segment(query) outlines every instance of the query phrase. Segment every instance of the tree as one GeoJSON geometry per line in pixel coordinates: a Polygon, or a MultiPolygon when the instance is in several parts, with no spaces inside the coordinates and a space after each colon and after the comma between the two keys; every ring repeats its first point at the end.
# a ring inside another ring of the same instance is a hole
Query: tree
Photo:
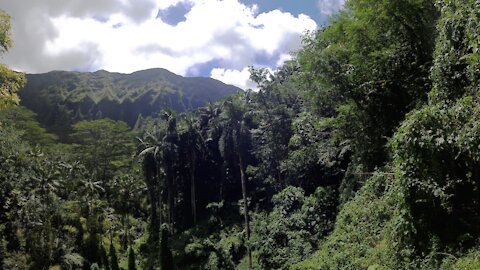
{"type": "Polygon", "coordinates": [[[24,131],[23,132],[22,138],[29,143],[35,145],[51,145],[57,140],[57,136],[53,134],[47,132],[35,119],[36,115],[35,113],[21,106],[10,106],[1,110],[0,111],[0,123],[10,126],[14,126],[16,129],[24,131]]]}
{"type": "Polygon", "coordinates": [[[11,35],[10,30],[11,30],[10,21],[10,16],[6,13],[4,11],[0,10],[0,53],[5,53],[12,45],[11,35]]]}
{"type": "MultiPolygon", "coordinates": [[[[300,66],[300,85],[309,91],[316,103],[318,116],[327,118],[332,131],[332,138],[339,144],[348,144],[353,153],[350,172],[357,170],[361,173],[369,173],[384,165],[388,159],[388,150],[385,146],[408,111],[425,102],[431,83],[429,76],[436,33],[435,27],[438,13],[433,0],[384,1],[368,0],[353,0],[347,2],[345,10],[331,20],[326,27],[306,38],[304,47],[297,56],[300,66]]],[[[362,179],[357,177],[357,183],[362,179]]]]}
{"type": "MultiPolygon", "coordinates": [[[[169,177],[174,177],[174,162],[176,162],[176,145],[168,144],[171,142],[168,136],[172,134],[172,129],[176,129],[176,120],[169,121],[170,115],[168,111],[163,116],[161,121],[154,123],[148,129],[144,131],[143,138],[139,138],[140,142],[139,149],[140,153],[138,155],[141,159],[144,174],[144,178],[147,186],[150,202],[150,218],[148,246],[148,253],[145,268],[154,267],[160,263],[161,265],[161,259],[157,255],[161,250],[161,231],[163,220],[164,188],[171,195],[167,198],[168,210],[168,223],[170,223],[173,197],[173,187],[169,184],[173,184],[173,179],[169,180],[169,177]],[[167,131],[170,127],[170,133],[167,131]],[[172,152],[175,155],[171,156],[172,152]]],[[[175,139],[175,133],[172,138],[175,139]]]]}
{"type": "Polygon", "coordinates": [[[200,108],[197,112],[199,119],[199,126],[202,135],[205,139],[205,143],[211,164],[214,169],[213,177],[217,180],[218,200],[219,202],[225,199],[226,173],[225,174],[226,161],[224,158],[225,151],[224,136],[222,136],[223,130],[222,126],[223,122],[220,117],[222,109],[221,103],[214,104],[210,103],[206,107],[200,108]]]}
{"type": "Polygon", "coordinates": [[[163,141],[166,131],[165,122],[156,122],[144,131],[142,138],[136,137],[140,142],[138,149],[138,156],[141,160],[144,177],[149,196],[150,204],[150,215],[149,238],[149,242],[156,246],[160,239],[160,227],[163,222],[163,191],[165,184],[164,170],[162,164],[163,141]]]}
{"type": "Polygon", "coordinates": [[[139,215],[142,209],[143,192],[145,186],[141,179],[141,174],[137,168],[132,168],[133,174],[125,173],[114,177],[109,188],[111,190],[110,199],[110,204],[120,216],[121,229],[120,242],[123,250],[127,250],[129,242],[132,240],[131,229],[132,228],[131,219],[139,215]]]}
{"type": "Polygon", "coordinates": [[[128,256],[128,270],[136,270],[135,254],[133,249],[132,246],[130,246],[128,256]]]}
{"type": "Polygon", "coordinates": [[[103,268],[106,270],[111,270],[110,267],[110,261],[109,261],[107,253],[104,245],[102,244],[100,247],[100,257],[101,259],[99,265],[104,267],[103,268]]]}
{"type": "MultiPolygon", "coordinates": [[[[2,188],[0,194],[0,201],[4,206],[0,212],[0,223],[4,229],[2,231],[2,237],[7,243],[8,251],[5,257],[7,268],[17,264],[16,260],[22,258],[34,268],[45,269],[53,265],[62,265],[79,266],[84,265],[84,258],[75,251],[83,249],[83,233],[74,228],[73,220],[79,221],[80,211],[73,207],[67,207],[77,198],[71,191],[72,187],[77,187],[79,173],[75,166],[66,162],[60,157],[52,157],[36,148],[28,147],[19,135],[14,134],[12,126],[0,129],[0,184],[2,188]],[[75,242],[76,233],[81,234],[82,240],[75,242]],[[65,230],[68,226],[72,230],[65,230]]],[[[17,267],[22,267],[19,263],[17,267]]]]}
{"type": "Polygon", "coordinates": [[[196,189],[195,182],[196,170],[197,164],[201,158],[205,156],[206,148],[205,141],[200,131],[195,118],[191,115],[187,115],[182,118],[181,126],[182,124],[184,129],[181,136],[182,144],[189,153],[185,153],[189,158],[188,164],[190,176],[190,191],[191,199],[190,197],[192,215],[193,223],[196,224],[197,222],[197,208],[196,189]]]}
{"type": "Polygon", "coordinates": [[[469,249],[479,236],[480,222],[478,218],[480,214],[480,163],[480,142],[479,138],[480,101],[478,97],[479,92],[480,42],[477,37],[479,18],[476,14],[480,5],[475,1],[455,1],[438,1],[441,8],[441,17],[438,24],[439,34],[437,41],[432,71],[433,87],[429,94],[429,103],[416,110],[411,112],[396,133],[392,142],[395,165],[399,172],[399,183],[401,187],[401,199],[404,203],[399,205],[399,212],[404,214],[395,226],[403,229],[396,232],[397,239],[401,239],[399,249],[412,249],[417,254],[435,249],[448,249],[453,246],[463,249],[469,249]]]}
{"type": "Polygon", "coordinates": [[[110,246],[109,256],[110,258],[110,269],[113,270],[120,270],[118,262],[118,258],[116,252],[116,250],[113,243],[111,241],[110,246]]]}
{"type": "Polygon", "coordinates": [[[160,269],[163,270],[176,270],[175,265],[173,260],[173,256],[168,242],[169,238],[169,231],[168,226],[163,225],[165,226],[162,226],[161,234],[160,253],[160,269]]]}
{"type": "Polygon", "coordinates": [[[294,264],[306,258],[317,248],[317,243],[333,229],[336,213],[337,196],[332,188],[328,189],[319,187],[313,195],[306,196],[301,188],[290,186],[272,197],[273,209],[267,216],[258,216],[255,220],[254,225],[253,242],[257,252],[258,260],[263,269],[289,269],[294,264]]]}
{"type": "Polygon", "coordinates": [[[171,110],[166,110],[163,116],[167,123],[167,127],[165,135],[162,141],[163,148],[162,155],[162,161],[166,176],[167,199],[168,213],[168,224],[170,225],[170,229],[173,230],[174,216],[174,196],[175,198],[174,189],[175,180],[177,177],[178,155],[178,149],[179,137],[177,131],[177,124],[176,113],[171,110]]]}
{"type": "Polygon", "coordinates": [[[54,243],[56,237],[55,220],[59,218],[60,205],[62,204],[62,200],[59,195],[64,183],[63,179],[68,176],[68,170],[72,168],[67,164],[46,160],[39,159],[30,161],[38,163],[31,169],[34,173],[31,177],[29,183],[23,183],[33,188],[28,191],[28,200],[22,208],[22,212],[25,223],[26,245],[32,258],[32,260],[36,268],[45,268],[53,263],[54,243]]]}
{"type": "MultiPolygon", "coordinates": [[[[250,141],[250,132],[246,123],[250,120],[246,112],[246,107],[249,97],[247,93],[245,94],[239,94],[231,98],[224,102],[224,110],[221,116],[224,123],[221,143],[223,148],[227,147],[227,141],[230,139],[233,144],[233,148],[237,158],[238,164],[238,168],[240,172],[242,196],[243,202],[243,210],[245,229],[245,234],[247,241],[248,264],[250,269],[252,269],[252,258],[251,249],[248,242],[250,238],[250,223],[248,211],[247,179],[246,173],[248,153],[250,141]]],[[[225,153],[225,149],[223,149],[222,153],[225,153]]]]}
{"type": "Polygon", "coordinates": [[[264,69],[255,70],[251,67],[251,79],[257,83],[259,87],[259,91],[252,97],[253,101],[250,110],[255,112],[256,121],[259,125],[252,131],[255,155],[259,161],[256,178],[263,182],[267,186],[275,190],[273,193],[280,191],[288,185],[287,172],[281,165],[283,160],[288,156],[289,149],[288,144],[293,132],[291,128],[293,115],[299,113],[293,104],[300,103],[298,90],[293,85],[289,83],[290,78],[295,71],[291,66],[287,64],[273,74],[264,69]]]}
{"type": "Polygon", "coordinates": [[[101,238],[103,230],[103,226],[105,206],[103,202],[100,198],[100,194],[106,190],[102,186],[102,181],[96,181],[89,175],[85,172],[85,168],[83,168],[83,177],[78,181],[79,183],[75,187],[77,190],[77,196],[75,199],[80,202],[81,216],[83,216],[85,224],[80,224],[81,228],[86,227],[87,236],[84,240],[83,234],[81,243],[83,248],[83,252],[82,254],[90,264],[99,262],[101,259],[99,252],[101,244],[101,238]]]}
{"type": "MultiPolygon", "coordinates": [[[[12,104],[18,104],[19,99],[16,93],[25,85],[26,80],[24,74],[20,73],[11,70],[6,66],[0,63],[0,109],[12,104]]],[[[11,48],[12,44],[10,29],[10,17],[4,11],[0,10],[0,53],[5,53],[11,48]]]]}
{"type": "Polygon", "coordinates": [[[112,178],[115,171],[127,165],[129,161],[129,156],[133,151],[133,137],[127,124],[123,122],[105,119],[90,121],[82,121],[73,125],[74,132],[71,136],[78,145],[75,150],[79,159],[83,161],[88,169],[92,171],[96,179],[103,181],[106,183],[112,178]]]}

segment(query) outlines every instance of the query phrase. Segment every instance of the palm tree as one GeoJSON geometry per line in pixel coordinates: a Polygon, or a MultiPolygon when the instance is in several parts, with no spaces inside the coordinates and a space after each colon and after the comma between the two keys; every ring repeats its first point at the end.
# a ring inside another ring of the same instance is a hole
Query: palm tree
{"type": "Polygon", "coordinates": [[[225,171],[224,148],[225,144],[221,141],[226,137],[222,137],[223,131],[223,122],[220,118],[223,104],[219,103],[214,104],[208,103],[206,107],[203,107],[198,110],[199,120],[199,128],[203,137],[205,138],[205,145],[210,159],[219,169],[219,201],[224,200],[224,192],[225,184],[224,186],[225,171]]]}
{"type": "Polygon", "coordinates": [[[189,155],[189,161],[188,165],[190,174],[190,187],[192,217],[195,225],[197,220],[196,194],[195,179],[197,160],[199,156],[204,156],[206,152],[206,147],[205,142],[199,128],[199,124],[198,120],[192,114],[186,115],[182,118],[182,123],[186,129],[183,134],[185,139],[183,141],[185,148],[189,150],[188,157],[189,155]]]}
{"type": "MultiPolygon", "coordinates": [[[[95,181],[92,177],[85,173],[86,178],[80,179],[79,184],[79,198],[83,205],[87,207],[86,211],[87,219],[86,218],[87,225],[88,237],[85,241],[85,245],[83,249],[83,255],[88,261],[90,263],[98,262],[100,260],[98,252],[101,240],[101,234],[103,230],[102,218],[101,217],[105,208],[102,207],[100,198],[100,194],[105,191],[102,185],[102,181],[95,181]]],[[[82,170],[86,170],[83,167],[82,170]]]]}
{"type": "Polygon", "coordinates": [[[20,210],[21,222],[25,229],[26,248],[29,252],[33,262],[33,267],[40,268],[45,268],[52,262],[53,256],[55,238],[57,238],[55,227],[54,218],[59,216],[59,206],[63,201],[58,195],[60,190],[64,188],[64,178],[68,169],[68,164],[47,160],[39,157],[44,154],[38,152],[32,168],[32,175],[23,182],[23,190],[28,191],[24,195],[25,203],[20,210]]]}
{"type": "Polygon", "coordinates": [[[163,199],[162,193],[165,186],[167,193],[167,206],[168,210],[167,223],[173,225],[174,192],[173,189],[174,180],[176,177],[176,172],[178,160],[178,145],[179,139],[176,127],[176,115],[174,111],[166,109],[161,118],[166,121],[166,127],[161,127],[154,125],[151,132],[145,132],[144,139],[138,138],[140,142],[138,155],[141,159],[143,165],[143,169],[151,203],[151,232],[152,241],[158,242],[159,238],[160,225],[163,223],[162,209],[163,199]],[[165,185],[163,185],[161,180],[165,174],[165,185]],[[158,207],[160,210],[158,214],[158,207]]]}
{"type": "Polygon", "coordinates": [[[177,175],[176,171],[178,163],[178,151],[179,137],[177,131],[177,126],[176,115],[173,110],[165,110],[164,114],[164,118],[167,122],[167,129],[165,135],[162,140],[163,149],[162,154],[163,165],[165,170],[166,177],[168,214],[168,223],[171,225],[170,228],[173,229],[174,191],[174,186],[175,179],[177,175]]]}
{"type": "MultiPolygon", "coordinates": [[[[224,124],[223,127],[223,132],[219,144],[221,149],[222,155],[225,155],[226,142],[230,139],[233,144],[233,148],[237,157],[241,180],[244,218],[246,237],[247,241],[250,239],[250,227],[248,211],[246,168],[246,160],[248,152],[248,146],[251,135],[247,125],[248,116],[246,108],[247,103],[249,100],[249,93],[240,93],[223,103],[224,110],[221,116],[224,124]]],[[[249,244],[247,243],[247,247],[249,269],[252,269],[252,259],[251,250],[249,244]]]]}
{"type": "Polygon", "coordinates": [[[133,213],[134,209],[139,209],[139,207],[135,207],[140,203],[138,199],[141,195],[143,189],[143,185],[138,182],[138,178],[131,174],[123,174],[115,177],[112,182],[112,190],[114,191],[111,197],[111,204],[117,212],[121,217],[120,221],[123,229],[123,233],[120,241],[122,245],[122,250],[127,250],[130,239],[130,217],[133,213]]]}
{"type": "Polygon", "coordinates": [[[158,128],[155,125],[151,132],[145,132],[144,138],[137,138],[140,142],[138,155],[141,159],[143,167],[144,177],[147,187],[151,206],[150,207],[150,241],[153,243],[157,243],[159,239],[160,226],[162,222],[162,191],[160,178],[162,174],[161,163],[163,147],[163,143],[162,139],[165,133],[164,130],[158,128]]]}

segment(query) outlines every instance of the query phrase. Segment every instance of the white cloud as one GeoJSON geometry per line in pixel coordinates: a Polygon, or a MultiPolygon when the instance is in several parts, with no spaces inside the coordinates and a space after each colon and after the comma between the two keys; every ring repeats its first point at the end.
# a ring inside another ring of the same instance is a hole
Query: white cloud
{"type": "Polygon", "coordinates": [[[250,74],[248,68],[245,68],[241,70],[235,70],[220,68],[214,68],[211,72],[211,77],[215,79],[219,80],[225,83],[234,85],[240,88],[245,90],[250,89],[256,90],[257,86],[254,82],[250,80],[250,74]]]}
{"type": "Polygon", "coordinates": [[[293,59],[293,56],[290,54],[281,54],[279,57],[279,58],[276,64],[277,66],[281,66],[287,61],[289,61],[293,59]]]}
{"type": "Polygon", "coordinates": [[[317,5],[321,13],[325,15],[330,15],[337,12],[344,6],[345,2],[345,0],[318,0],[318,1],[317,5]]]}
{"type": "Polygon", "coordinates": [[[143,69],[158,67],[165,68],[184,76],[189,69],[196,65],[213,61],[219,64],[211,71],[211,77],[246,88],[252,87],[246,66],[257,65],[258,58],[271,59],[270,67],[274,67],[285,60],[289,52],[299,48],[303,31],[316,29],[316,23],[306,15],[294,16],[288,13],[277,10],[259,14],[256,6],[246,6],[237,0],[104,0],[88,1],[66,0],[15,0],[0,4],[0,8],[8,12],[12,17],[12,23],[15,45],[4,59],[7,64],[16,69],[28,72],[46,72],[54,69],[77,70],[91,70],[104,69],[117,72],[131,72],[143,69]],[[168,24],[157,18],[158,10],[167,8],[182,1],[189,1],[191,8],[185,15],[186,20],[174,26],[168,24]]]}

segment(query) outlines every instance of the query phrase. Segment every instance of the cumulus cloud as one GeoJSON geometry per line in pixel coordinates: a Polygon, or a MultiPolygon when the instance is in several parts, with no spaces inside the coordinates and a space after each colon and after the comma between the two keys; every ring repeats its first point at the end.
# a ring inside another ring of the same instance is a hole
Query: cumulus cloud
{"type": "Polygon", "coordinates": [[[250,80],[250,74],[247,67],[240,70],[236,70],[220,68],[214,68],[211,72],[211,77],[215,79],[219,80],[225,83],[235,85],[243,89],[251,89],[256,90],[256,84],[250,80]]]}
{"type": "Polygon", "coordinates": [[[321,13],[325,15],[330,15],[339,11],[344,5],[345,4],[345,0],[319,0],[317,4],[318,7],[321,13]]]}
{"type": "Polygon", "coordinates": [[[266,67],[274,67],[288,58],[288,53],[299,48],[303,31],[316,29],[317,25],[312,19],[305,15],[294,16],[289,13],[275,10],[258,14],[256,6],[246,6],[238,0],[114,0],[79,1],[75,0],[14,0],[0,4],[0,8],[8,12],[12,17],[12,29],[15,43],[13,48],[2,60],[15,69],[33,73],[50,71],[55,69],[92,71],[99,69],[127,73],[143,69],[158,67],[166,68],[183,76],[205,63],[215,63],[209,75],[217,79],[245,88],[255,88],[248,80],[248,66],[256,64],[258,58],[271,59],[266,67]]]}
{"type": "Polygon", "coordinates": [[[281,54],[278,59],[277,63],[275,64],[278,66],[282,66],[284,63],[293,59],[293,56],[290,54],[281,54]]]}

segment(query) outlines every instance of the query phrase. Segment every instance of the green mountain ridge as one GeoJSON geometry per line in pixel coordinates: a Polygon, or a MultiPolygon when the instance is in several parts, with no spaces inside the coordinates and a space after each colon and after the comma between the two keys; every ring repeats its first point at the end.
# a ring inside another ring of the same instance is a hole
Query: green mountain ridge
{"type": "Polygon", "coordinates": [[[27,84],[20,93],[21,104],[36,113],[40,122],[48,129],[59,134],[63,134],[68,131],[72,123],[83,120],[99,119],[105,117],[126,122],[133,127],[140,116],[145,117],[153,115],[168,107],[178,112],[191,110],[237,92],[241,89],[210,78],[196,77],[182,77],[164,69],[158,68],[134,72],[130,74],[114,73],[103,70],[92,72],[53,71],[42,74],[27,74],[27,84]]]}

